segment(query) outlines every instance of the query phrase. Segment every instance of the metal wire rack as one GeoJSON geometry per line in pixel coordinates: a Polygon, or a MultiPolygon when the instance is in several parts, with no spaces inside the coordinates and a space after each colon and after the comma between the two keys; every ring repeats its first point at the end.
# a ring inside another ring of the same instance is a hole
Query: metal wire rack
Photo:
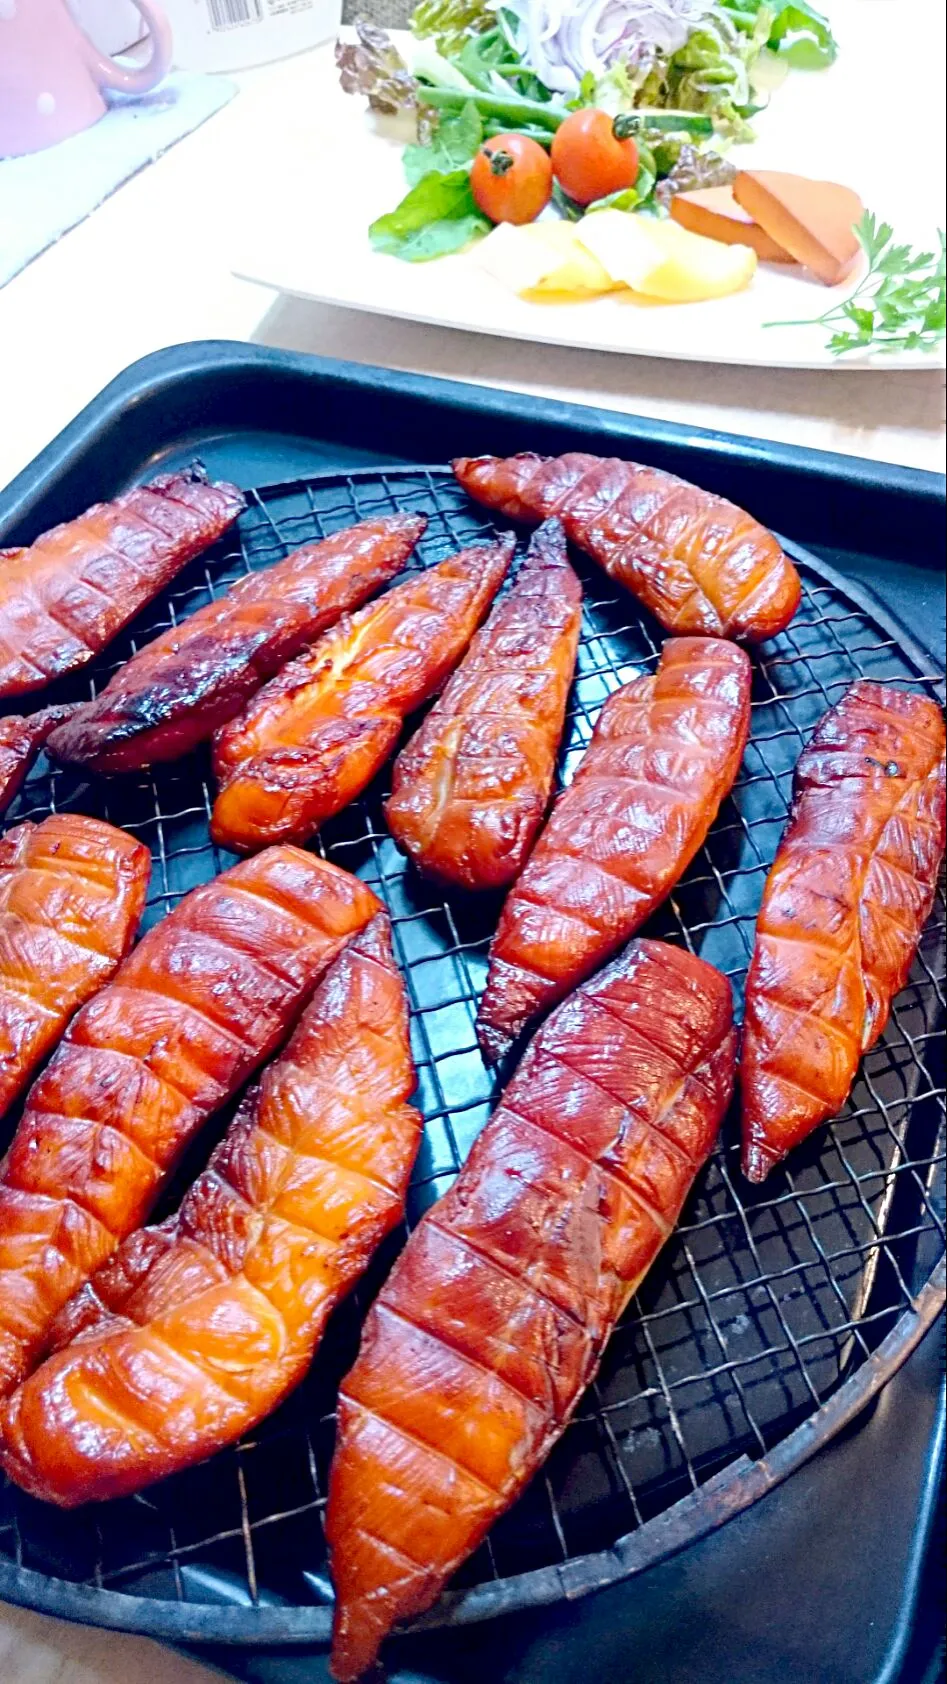
{"type": "MultiPolygon", "coordinates": [[[[850,1418],[899,1363],[943,1302],[945,1098],[942,1057],[945,908],[940,898],[882,1042],[867,1056],[844,1114],[816,1134],[759,1190],[742,1181],[731,1121],[684,1211],[683,1219],[622,1321],[577,1416],[534,1484],[498,1525],[427,1622],[461,1621],[578,1592],[638,1570],[752,1500],[850,1418]]],[[[404,1235],[394,1237],[331,1326],[306,1384],[239,1446],[134,1498],[62,1515],[7,1486],[0,1491],[0,1595],[85,1619],[160,1635],[246,1642],[310,1641],[328,1636],[331,1595],[322,1525],[338,1381],[355,1355],[361,1317],[404,1235]]],[[[787,816],[793,766],[817,719],[859,675],[940,694],[923,654],[881,608],[815,558],[787,543],[804,577],[803,607],[787,632],[766,645],[755,661],[752,737],[741,774],[702,852],[648,931],[696,950],[730,977],[739,1002],[764,878],[787,816]]],[[[499,901],[436,893],[405,864],[383,825],[387,773],[321,833],[319,849],[370,883],[388,904],[409,993],[424,1135],[410,1193],[408,1225],[446,1189],[491,1110],[498,1084],[478,1053],[473,1026],[499,901]]],[[[202,558],[85,676],[59,688],[62,699],[94,693],[129,653],[242,575],[354,520],[398,507],[430,517],[415,566],[429,564],[489,528],[444,469],[370,470],[256,490],[236,536],[202,558]]],[[[210,773],[203,753],[149,775],[93,783],[40,761],[6,823],[69,807],[106,817],[147,841],[155,861],[146,924],[232,861],[209,841],[210,773]]],[[[658,660],[658,629],[593,566],[577,559],[586,593],[581,646],[559,771],[568,782],[607,694],[658,660]]],[[[157,1214],[173,1206],[227,1122],[223,1116],[191,1155],[157,1214]]]]}

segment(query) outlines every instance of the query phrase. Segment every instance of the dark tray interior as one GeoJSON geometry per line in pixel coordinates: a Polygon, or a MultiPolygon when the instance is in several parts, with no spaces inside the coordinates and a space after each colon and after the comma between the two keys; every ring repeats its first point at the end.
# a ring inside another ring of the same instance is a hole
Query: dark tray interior
{"type": "MultiPolygon", "coordinates": [[[[586,412],[571,412],[362,370],[312,369],[307,360],[211,346],[151,360],[0,498],[0,536],[23,537],[162,463],[201,455],[211,469],[259,488],[233,542],[193,566],[88,675],[59,687],[62,696],[89,693],[130,650],[235,577],[315,535],[394,504],[432,515],[421,558],[430,563],[487,524],[442,470],[397,467],[407,458],[441,461],[453,450],[581,447],[639,455],[734,496],[814,551],[796,551],[807,591],[799,620],[758,661],[752,744],[739,782],[702,855],[648,932],[687,942],[730,974],[739,995],[763,878],[785,818],[791,769],[812,724],[857,673],[936,691],[937,663],[856,581],[869,575],[913,610],[939,590],[925,563],[943,516],[935,477],[850,463],[586,412]]],[[[909,1307],[943,1247],[943,1074],[935,1065],[943,967],[942,903],[884,1041],[868,1061],[843,1118],[808,1143],[761,1191],[740,1182],[732,1122],[675,1235],[612,1343],[599,1379],[547,1469],[462,1575],[467,1585],[507,1583],[530,1569],[550,1570],[640,1529],[740,1455],[763,1456],[861,1367],[909,1307]]],[[[307,1385],[245,1445],[132,1501],[61,1517],[19,1496],[0,1497],[0,1547],[32,1577],[130,1593],[141,1612],[128,1622],[147,1630],[158,1603],[253,1603],[309,1612],[308,1635],[321,1635],[328,1592],[320,1530],[335,1384],[354,1352],[360,1307],[381,1278],[390,1252],[336,1320],[307,1385]]],[[[496,905],[433,894],[400,860],[381,819],[386,775],[322,834],[327,854],[373,883],[390,905],[409,982],[426,1136],[412,1189],[412,1217],[444,1189],[488,1113],[496,1086],[476,1052],[471,1026],[496,905]]],[[[210,781],[201,755],[150,777],[89,784],[40,764],[6,822],[67,805],[102,814],[142,835],[155,853],[150,918],[229,861],[210,846],[205,826],[210,781]]],[[[587,620],[561,770],[568,777],[608,690],[656,661],[660,631],[591,566],[583,566],[587,620]]],[[[89,1615],[128,1623],[102,1604],[89,1615]]]]}

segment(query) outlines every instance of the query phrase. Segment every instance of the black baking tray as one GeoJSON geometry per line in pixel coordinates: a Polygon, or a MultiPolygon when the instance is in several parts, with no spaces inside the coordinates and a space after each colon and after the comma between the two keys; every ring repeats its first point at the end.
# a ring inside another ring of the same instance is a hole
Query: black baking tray
{"type": "MultiPolygon", "coordinates": [[[[126,371],[0,497],[0,543],[17,543],[158,467],[201,457],[211,472],[254,485],[444,460],[454,454],[578,448],[641,457],[748,505],[766,524],[787,532],[845,577],[847,598],[870,606],[865,587],[885,606],[873,618],[898,636],[891,609],[939,668],[942,662],[944,483],[940,476],[664,423],[291,354],[221,343],[185,346],[160,353],[126,371]]],[[[607,1643],[597,1610],[611,1598],[608,1630],[625,1630],[642,1661],[641,1678],[689,1679],[702,1675],[681,1653],[679,1670],[661,1634],[668,1608],[703,1554],[740,1558],[739,1527],[750,1528],[744,1565],[729,1588],[735,1604],[721,1619],[720,1632],[745,1629],[735,1615],[751,1569],[756,1507],[735,1523],[648,1574],[647,1584],[662,1576],[666,1595],[642,1600],[631,1583],[600,1594],[592,1604],[546,1609],[511,1632],[511,1622],[410,1640],[410,1670],[397,1676],[465,1679],[492,1671],[512,1679],[579,1674],[568,1659],[571,1632],[586,1633],[608,1679],[621,1651],[607,1643]],[[503,1672],[499,1656],[518,1652],[523,1665],[503,1672]],[[644,1659],[650,1634],[653,1667],[644,1659]]],[[[851,1684],[896,1677],[916,1602],[919,1549],[928,1534],[942,1443],[934,1380],[921,1382],[930,1408],[929,1430],[913,1433],[914,1459],[902,1455],[903,1479],[886,1485],[872,1477],[880,1447],[870,1445],[879,1410],[844,1442],[866,1487],[899,1512],[885,1553],[872,1555],[863,1522],[869,1580],[852,1600],[850,1620],[863,1624],[866,1601],[877,1611],[875,1645],[851,1684]],[[876,1576],[886,1570],[899,1593],[882,1595],[876,1576]]],[[[773,1624],[797,1625],[809,1551],[791,1549],[793,1498],[805,1479],[810,1487],[805,1509],[835,1503],[830,1476],[818,1470],[843,1448],[839,1443],[762,1507],[779,1567],[779,1595],[767,1603],[773,1624]]],[[[322,1676],[322,1662],[313,1655],[310,1670],[260,1654],[241,1663],[231,1650],[224,1664],[260,1680],[322,1676]]],[[[744,1672],[723,1646],[718,1677],[769,1677],[768,1670],[744,1672]]],[[[900,1388],[931,1343],[930,1336],[888,1390],[900,1388]]],[[[814,1650],[803,1678],[825,1676],[814,1650]]],[[[794,1676],[774,1662],[772,1675],[794,1676]]],[[[805,1636],[797,1658],[805,1666],[805,1636]]]]}
{"type": "MultiPolygon", "coordinates": [[[[461,1645],[450,1632],[402,1639],[388,1684],[588,1684],[592,1675],[603,1684],[944,1684],[944,1396],[943,1325],[937,1326],[889,1383],[876,1406],[773,1494],[684,1552],[652,1568],[642,1580],[606,1589],[576,1604],[511,1616],[468,1629],[461,1645]]],[[[210,1647],[191,1651],[198,1657],[253,1684],[333,1684],[323,1652],[270,1649],[235,1657],[232,1650],[210,1647]]]]}

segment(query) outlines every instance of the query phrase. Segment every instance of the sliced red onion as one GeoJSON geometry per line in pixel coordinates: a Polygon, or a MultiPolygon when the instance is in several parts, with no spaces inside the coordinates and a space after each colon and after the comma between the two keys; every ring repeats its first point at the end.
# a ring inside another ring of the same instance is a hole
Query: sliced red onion
{"type": "Polygon", "coordinates": [[[552,91],[573,96],[586,72],[598,78],[621,59],[646,47],[670,56],[685,44],[690,34],[712,8],[712,0],[572,0],[501,0],[502,9],[516,18],[515,43],[532,70],[552,91]]]}

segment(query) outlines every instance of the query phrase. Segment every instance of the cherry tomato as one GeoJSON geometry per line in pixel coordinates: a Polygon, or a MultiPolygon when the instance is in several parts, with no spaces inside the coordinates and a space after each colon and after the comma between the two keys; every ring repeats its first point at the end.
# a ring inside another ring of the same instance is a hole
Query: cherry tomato
{"type": "Polygon", "coordinates": [[[479,149],[471,170],[471,185],[474,199],[481,210],[494,223],[524,224],[533,221],[549,201],[552,189],[552,168],[549,157],[541,145],[532,139],[516,132],[490,138],[479,149]]]}
{"type": "Polygon", "coordinates": [[[583,108],[569,115],[554,134],[551,149],[552,169],[563,190],[578,204],[585,205],[611,194],[635,186],[639,165],[637,145],[631,135],[637,119],[627,114],[612,117],[602,110],[583,108]]]}

